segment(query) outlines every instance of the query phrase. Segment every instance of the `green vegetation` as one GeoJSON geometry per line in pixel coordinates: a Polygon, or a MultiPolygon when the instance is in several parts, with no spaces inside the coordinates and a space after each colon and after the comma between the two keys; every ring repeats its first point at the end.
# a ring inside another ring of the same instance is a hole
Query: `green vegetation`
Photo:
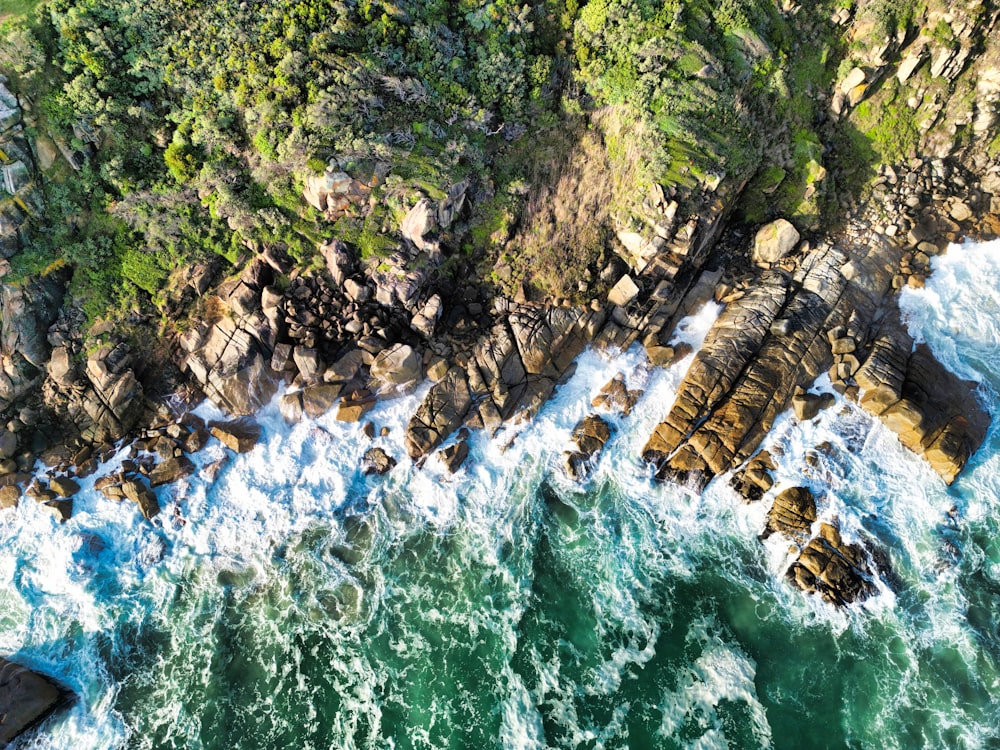
{"type": "MultiPolygon", "coordinates": [[[[71,291],[93,317],[146,305],[165,307],[174,269],[215,254],[235,263],[247,241],[282,244],[303,264],[311,264],[317,243],[333,234],[356,246],[364,260],[384,258],[399,245],[398,222],[421,196],[439,201],[460,180],[472,183],[467,209],[443,239],[447,270],[470,260],[505,293],[525,283],[541,296],[590,297],[616,231],[644,226],[643,203],[655,184],[670,190],[685,212],[697,211],[705,185],[750,183],[742,213],[754,222],[780,213],[817,224],[837,186],[851,182],[828,156],[838,150],[847,170],[860,169],[869,153],[843,128],[823,124],[827,104],[817,96],[829,89],[846,50],[829,20],[834,0],[782,14],[771,0],[275,0],[257,4],[228,0],[48,0],[30,14],[31,2],[2,3],[22,17],[4,24],[0,63],[15,87],[33,97],[33,129],[80,153],[84,167],[74,172],[61,158],[45,177],[46,214],[37,218],[30,245],[14,260],[14,274],[29,275],[61,259],[75,269],[71,291]],[[301,200],[305,181],[330,163],[365,185],[366,194],[329,221],[301,200]]],[[[898,111],[898,125],[872,122],[867,131],[885,158],[903,153],[913,134],[898,111]]],[[[874,22],[907,23],[915,3],[868,3],[874,22]]]]}
{"type": "Polygon", "coordinates": [[[0,0],[0,20],[8,16],[23,16],[29,14],[39,4],[40,0],[0,0]]]}

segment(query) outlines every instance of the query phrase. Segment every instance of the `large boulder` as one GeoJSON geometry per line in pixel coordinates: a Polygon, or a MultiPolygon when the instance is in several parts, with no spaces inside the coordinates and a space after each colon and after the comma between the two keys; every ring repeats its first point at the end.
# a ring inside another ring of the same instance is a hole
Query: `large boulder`
{"type": "Polygon", "coordinates": [[[382,351],[376,356],[370,367],[370,373],[376,387],[381,392],[403,388],[417,383],[422,375],[422,358],[411,346],[404,344],[396,344],[391,347],[382,351]]]}
{"type": "Polygon", "coordinates": [[[6,659],[0,658],[0,746],[5,746],[27,729],[41,722],[55,710],[65,700],[65,694],[55,683],[43,676],[6,659]]]}
{"type": "Polygon", "coordinates": [[[798,558],[789,568],[786,575],[791,582],[804,591],[817,594],[830,603],[841,606],[866,599],[877,591],[864,549],[858,545],[846,543],[837,528],[822,522],[819,534],[803,548],[798,558]]]}
{"type": "Polygon", "coordinates": [[[610,437],[611,433],[610,427],[606,421],[600,417],[592,414],[585,417],[575,426],[571,436],[575,449],[566,453],[566,469],[568,474],[575,479],[580,480],[585,478],[610,437]]]}
{"type": "Polygon", "coordinates": [[[784,219],[779,219],[760,228],[755,236],[753,251],[753,261],[759,265],[765,266],[773,264],[785,256],[795,247],[799,240],[800,234],[792,224],[784,219]]]}
{"type": "Polygon", "coordinates": [[[808,488],[802,487],[791,487],[778,494],[768,514],[766,526],[760,538],[765,539],[775,532],[791,537],[809,534],[812,524],[817,518],[817,510],[814,496],[808,488]]]}
{"type": "Polygon", "coordinates": [[[252,450],[260,438],[261,432],[259,424],[253,419],[249,417],[243,417],[226,422],[214,422],[210,424],[210,433],[228,448],[238,453],[244,453],[252,450]]]}

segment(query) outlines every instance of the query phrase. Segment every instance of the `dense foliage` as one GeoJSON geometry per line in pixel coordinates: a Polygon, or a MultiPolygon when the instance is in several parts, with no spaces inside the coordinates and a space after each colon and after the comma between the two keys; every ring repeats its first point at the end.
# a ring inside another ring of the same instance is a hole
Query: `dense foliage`
{"type": "MultiPolygon", "coordinates": [[[[90,156],[78,173],[60,166],[46,179],[47,213],[15,267],[26,274],[62,258],[77,268],[72,292],[88,302],[90,317],[150,299],[161,303],[173,269],[212,252],[236,261],[246,240],[282,242],[304,260],[324,235],[338,233],[372,256],[392,246],[401,215],[422,195],[438,199],[458,180],[472,178],[471,208],[445,250],[490,266],[507,264],[520,277],[557,296],[575,293],[583,275],[532,272],[553,254],[582,269],[602,261],[612,227],[623,224],[653,181],[691,192],[706,182],[778,179],[784,208],[815,218],[820,208],[807,185],[824,171],[813,100],[789,90],[789,83],[822,86],[830,78],[831,46],[796,51],[790,22],[770,0],[493,0],[271,0],[265,2],[225,0],[49,0],[23,21],[7,24],[4,65],[22,91],[36,94],[37,129],[90,156]],[[372,200],[331,226],[301,200],[302,180],[332,161],[353,176],[376,177],[372,200]],[[556,183],[600,208],[542,215],[556,183]]],[[[802,10],[795,23],[812,23],[829,10],[802,10]]]]}

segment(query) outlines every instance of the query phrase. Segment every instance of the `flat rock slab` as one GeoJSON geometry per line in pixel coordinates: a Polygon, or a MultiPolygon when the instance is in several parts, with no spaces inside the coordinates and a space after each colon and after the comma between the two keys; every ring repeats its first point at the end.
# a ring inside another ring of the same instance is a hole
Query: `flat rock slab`
{"type": "Polygon", "coordinates": [[[53,682],[43,676],[0,657],[0,746],[5,746],[27,729],[42,721],[54,711],[64,699],[64,694],[53,682]]]}
{"type": "Polygon", "coordinates": [[[232,450],[239,453],[245,453],[252,449],[259,440],[261,432],[259,424],[253,419],[245,417],[222,423],[212,423],[210,428],[211,434],[232,450]]]}

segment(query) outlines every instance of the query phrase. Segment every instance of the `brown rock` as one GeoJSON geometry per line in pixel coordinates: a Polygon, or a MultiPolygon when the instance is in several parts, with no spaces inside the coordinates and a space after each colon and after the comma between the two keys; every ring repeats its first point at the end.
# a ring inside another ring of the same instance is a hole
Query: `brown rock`
{"type": "Polygon", "coordinates": [[[49,487],[59,496],[65,498],[75,495],[80,490],[80,485],[74,480],[68,477],[54,477],[49,480],[49,487]]]}
{"type": "Polygon", "coordinates": [[[450,473],[455,473],[461,466],[467,458],[469,454],[469,448],[466,440],[458,440],[458,441],[442,449],[438,452],[438,456],[450,473]]]}
{"type": "Polygon", "coordinates": [[[795,394],[792,399],[792,404],[796,418],[801,421],[809,421],[816,417],[820,411],[827,409],[834,405],[836,399],[831,393],[813,394],[805,392],[803,393],[795,394]]]}
{"type": "Polygon", "coordinates": [[[43,507],[51,513],[55,517],[58,522],[63,523],[69,520],[72,516],[73,502],[73,498],[57,498],[48,500],[42,502],[43,507]]]}
{"type": "Polygon", "coordinates": [[[841,606],[866,599],[877,591],[866,558],[866,554],[863,548],[845,543],[836,527],[823,523],[818,536],[809,541],[796,560],[789,568],[786,575],[790,581],[805,591],[818,594],[830,603],[841,606]]]}
{"type": "Polygon", "coordinates": [[[190,454],[196,453],[204,448],[208,441],[210,434],[206,429],[202,428],[191,431],[184,439],[182,445],[183,451],[190,454]]]}
{"type": "Polygon", "coordinates": [[[17,506],[22,494],[20,487],[16,485],[9,485],[0,488],[0,509],[4,509],[13,508],[17,506]]]}
{"type": "Polygon", "coordinates": [[[210,428],[211,434],[230,449],[238,453],[244,453],[250,451],[258,442],[261,433],[259,424],[251,418],[244,417],[222,423],[216,422],[212,423],[210,428]]]}
{"type": "Polygon", "coordinates": [[[123,482],[121,486],[126,497],[136,503],[144,517],[149,520],[159,514],[160,508],[157,498],[154,492],[149,488],[139,479],[131,479],[123,482]]]}
{"type": "Polygon", "coordinates": [[[158,465],[153,469],[149,475],[150,484],[153,488],[161,485],[175,482],[182,478],[189,476],[196,471],[196,467],[187,457],[183,456],[169,458],[158,465]]]}
{"type": "Polygon", "coordinates": [[[360,421],[364,415],[373,409],[377,401],[377,397],[365,389],[360,389],[352,392],[341,400],[336,417],[338,421],[352,423],[360,421]]]}
{"type": "Polygon", "coordinates": [[[567,453],[566,465],[567,473],[575,479],[579,480],[583,479],[588,475],[595,460],[603,449],[611,434],[611,429],[607,422],[597,415],[588,415],[577,424],[572,432],[571,439],[575,444],[576,450],[567,453]]]}
{"type": "Polygon", "coordinates": [[[363,457],[361,466],[364,474],[369,475],[374,474],[383,475],[389,472],[397,463],[395,459],[387,454],[382,448],[376,447],[367,449],[363,457]]]}
{"type": "Polygon", "coordinates": [[[783,491],[776,496],[768,515],[766,526],[760,538],[765,539],[776,532],[792,537],[809,534],[811,526],[817,517],[815,500],[811,492],[806,487],[793,487],[783,491]]]}
{"type": "Polygon", "coordinates": [[[309,417],[316,418],[329,411],[334,405],[342,390],[342,386],[338,384],[317,384],[303,389],[301,393],[302,409],[309,417]]]}
{"type": "Polygon", "coordinates": [[[627,390],[624,373],[618,373],[602,388],[600,392],[592,401],[592,406],[606,409],[610,411],[620,412],[625,415],[629,415],[639,398],[643,394],[643,390],[627,390]]]}

